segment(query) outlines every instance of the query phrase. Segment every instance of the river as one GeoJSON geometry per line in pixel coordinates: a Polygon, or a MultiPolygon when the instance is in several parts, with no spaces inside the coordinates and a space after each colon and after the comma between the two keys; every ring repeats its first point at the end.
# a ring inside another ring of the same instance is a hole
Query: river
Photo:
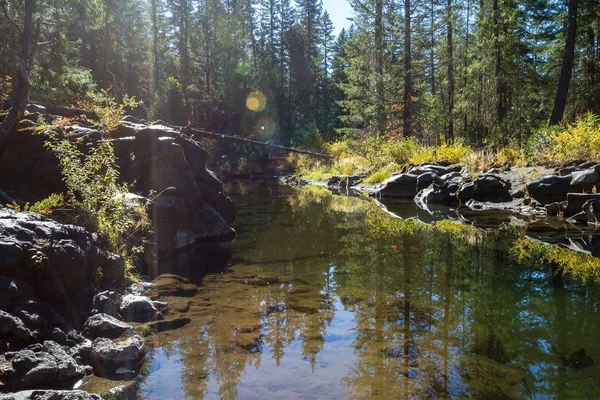
{"type": "Polygon", "coordinates": [[[182,328],[160,333],[151,338],[154,348],[148,357],[135,391],[139,399],[426,399],[449,398],[502,399],[600,399],[600,366],[595,362],[600,356],[600,297],[592,272],[580,273],[578,265],[600,265],[594,257],[528,240],[520,229],[505,226],[484,230],[469,225],[443,221],[432,225],[394,218],[365,198],[337,196],[322,188],[293,189],[266,182],[259,184],[232,184],[228,189],[239,208],[236,239],[225,272],[206,275],[196,296],[185,299],[165,299],[170,302],[186,301],[185,314],[192,321],[182,328]],[[563,257],[574,275],[558,280],[554,274],[563,257]]]}

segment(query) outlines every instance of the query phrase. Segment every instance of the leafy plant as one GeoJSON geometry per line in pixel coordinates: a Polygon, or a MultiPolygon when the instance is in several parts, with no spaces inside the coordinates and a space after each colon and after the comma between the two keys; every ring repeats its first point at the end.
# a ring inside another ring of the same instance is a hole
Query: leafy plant
{"type": "Polygon", "coordinates": [[[98,116],[99,120],[98,124],[101,131],[105,134],[110,134],[118,128],[123,117],[126,108],[136,108],[140,103],[133,97],[125,96],[122,102],[117,102],[116,99],[108,95],[106,91],[102,90],[102,91],[89,95],[88,99],[79,102],[78,106],[83,109],[92,111],[98,116]]]}
{"type": "Polygon", "coordinates": [[[17,211],[22,211],[35,213],[47,216],[52,214],[52,211],[65,205],[65,200],[62,194],[53,193],[46,198],[37,202],[32,205],[31,206],[29,202],[25,203],[23,207],[15,202],[6,206],[17,211]]]}
{"type": "Polygon", "coordinates": [[[69,202],[76,212],[75,222],[92,231],[96,231],[105,237],[112,251],[123,256],[126,263],[126,270],[130,277],[133,277],[135,254],[142,250],[133,243],[132,238],[147,229],[150,223],[146,210],[146,205],[129,199],[125,195],[130,191],[127,184],[118,182],[119,173],[115,160],[114,150],[111,142],[104,138],[99,141],[85,154],[78,149],[77,144],[66,139],[62,139],[52,130],[47,130],[48,139],[45,145],[57,155],[62,171],[63,179],[70,195],[69,202]]]}

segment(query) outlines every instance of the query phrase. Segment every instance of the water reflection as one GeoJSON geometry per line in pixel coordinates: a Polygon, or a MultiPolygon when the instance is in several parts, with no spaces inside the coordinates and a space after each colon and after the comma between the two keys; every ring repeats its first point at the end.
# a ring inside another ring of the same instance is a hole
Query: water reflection
{"type": "Polygon", "coordinates": [[[295,191],[286,188],[237,186],[239,211],[238,240],[234,243],[232,264],[226,273],[206,276],[197,296],[186,298],[165,298],[193,322],[180,329],[154,335],[155,350],[138,393],[140,398],[303,398],[404,399],[443,398],[508,399],[535,398],[597,398],[600,367],[577,364],[572,355],[583,347],[587,356],[595,360],[600,356],[600,345],[594,336],[600,327],[598,290],[592,283],[582,288],[578,280],[563,279],[561,286],[552,282],[553,266],[539,263],[539,249],[514,251],[514,243],[522,234],[506,228],[487,233],[469,226],[442,223],[434,228],[415,222],[393,219],[366,199],[339,197],[319,188],[295,191]]]}

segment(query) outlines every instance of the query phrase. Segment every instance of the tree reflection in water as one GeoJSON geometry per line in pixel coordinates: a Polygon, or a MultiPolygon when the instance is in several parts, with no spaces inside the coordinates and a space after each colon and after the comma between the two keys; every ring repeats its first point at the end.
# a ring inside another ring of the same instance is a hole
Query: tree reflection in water
{"type": "MultiPolygon", "coordinates": [[[[412,221],[393,219],[367,199],[336,196],[323,189],[310,188],[296,191],[272,188],[268,196],[265,189],[250,186],[236,188],[241,194],[236,200],[240,208],[239,236],[233,247],[233,262],[226,274],[207,276],[184,314],[193,321],[182,329],[157,334],[154,338],[157,350],[140,385],[139,397],[159,398],[161,380],[180,375],[180,390],[173,384],[169,398],[351,398],[362,399],[481,398],[589,398],[595,396],[600,377],[598,366],[579,369],[565,366],[564,357],[582,348],[593,358],[600,357],[600,345],[594,337],[600,326],[598,292],[594,283],[582,288],[580,279],[565,279],[565,288],[554,288],[550,275],[553,269],[540,262],[540,249],[525,255],[521,231],[509,228],[484,231],[468,226],[444,222],[431,226],[412,221]],[[164,362],[174,356],[177,364],[164,362]],[[151,368],[159,364],[169,368],[151,368]]],[[[164,298],[175,305],[182,299],[164,298]]]]}

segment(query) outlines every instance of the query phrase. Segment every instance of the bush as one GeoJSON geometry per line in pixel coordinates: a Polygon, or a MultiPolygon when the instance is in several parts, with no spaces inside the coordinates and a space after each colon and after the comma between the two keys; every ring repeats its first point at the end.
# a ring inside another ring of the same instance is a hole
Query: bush
{"type": "Polygon", "coordinates": [[[92,94],[85,100],[79,102],[78,106],[83,109],[93,111],[98,116],[99,120],[98,124],[100,129],[103,133],[108,135],[117,129],[125,113],[124,111],[126,107],[133,108],[137,107],[140,103],[135,100],[135,98],[126,96],[120,104],[114,98],[110,96],[104,90],[100,92],[92,94]]]}
{"type": "Polygon", "coordinates": [[[36,213],[38,214],[47,216],[52,214],[54,210],[65,205],[65,200],[62,194],[53,193],[48,197],[37,202],[32,205],[25,203],[22,208],[21,205],[15,202],[6,206],[20,212],[21,211],[36,213]]]}
{"type": "Polygon", "coordinates": [[[527,154],[531,156],[534,160],[540,163],[566,163],[583,160],[600,161],[600,117],[592,113],[587,113],[586,115],[577,117],[574,123],[559,126],[545,127],[535,132],[530,138],[527,145],[527,154]]]}
{"type": "Polygon", "coordinates": [[[137,234],[149,227],[149,219],[146,212],[146,205],[131,201],[124,196],[130,191],[128,185],[118,183],[119,172],[115,160],[114,150],[110,141],[106,139],[101,140],[85,154],[79,150],[76,143],[72,143],[66,139],[61,139],[53,129],[47,129],[46,133],[49,138],[45,145],[57,155],[62,171],[63,179],[68,190],[69,202],[75,212],[74,222],[91,231],[97,231],[106,239],[112,251],[122,256],[126,263],[126,271],[131,279],[134,275],[135,255],[142,249],[134,246],[131,239],[137,234]]]}

